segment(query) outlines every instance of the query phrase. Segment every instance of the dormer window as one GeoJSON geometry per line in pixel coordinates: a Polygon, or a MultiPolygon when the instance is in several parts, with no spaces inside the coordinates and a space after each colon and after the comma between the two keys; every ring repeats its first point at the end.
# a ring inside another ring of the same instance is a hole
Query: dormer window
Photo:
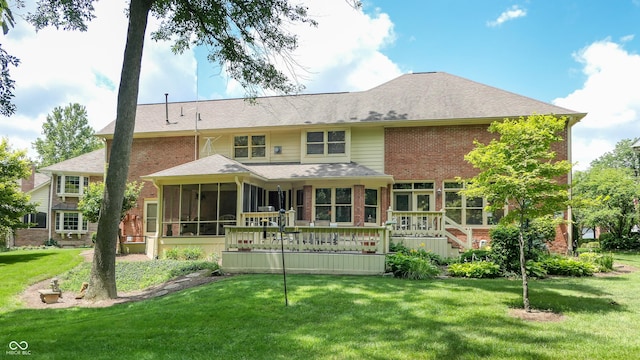
{"type": "Polygon", "coordinates": [[[243,136],[234,136],[234,158],[245,158],[249,159],[254,158],[264,158],[266,155],[266,135],[245,135],[243,136]]]}

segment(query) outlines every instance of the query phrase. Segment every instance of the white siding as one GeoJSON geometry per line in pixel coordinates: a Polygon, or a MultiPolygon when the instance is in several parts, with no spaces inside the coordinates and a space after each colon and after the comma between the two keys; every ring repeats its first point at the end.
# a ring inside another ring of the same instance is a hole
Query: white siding
{"type": "Polygon", "coordinates": [[[381,127],[376,127],[374,128],[353,128],[351,131],[351,159],[352,161],[380,172],[384,172],[384,129],[381,127]]]}
{"type": "Polygon", "coordinates": [[[31,197],[30,202],[36,204],[36,208],[38,212],[43,212],[48,213],[48,209],[49,201],[48,197],[49,193],[49,184],[42,187],[30,193],[31,197]]]}
{"type": "Polygon", "coordinates": [[[300,162],[301,145],[300,140],[300,131],[296,130],[297,131],[292,131],[272,133],[268,140],[269,149],[267,149],[267,153],[271,160],[271,162],[300,162]],[[281,146],[281,154],[274,154],[274,146],[281,146]]]}

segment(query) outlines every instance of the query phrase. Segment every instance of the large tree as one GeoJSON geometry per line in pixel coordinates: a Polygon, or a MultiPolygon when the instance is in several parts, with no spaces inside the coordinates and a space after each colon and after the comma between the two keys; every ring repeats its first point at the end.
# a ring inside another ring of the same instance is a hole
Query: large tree
{"type": "Polygon", "coordinates": [[[29,203],[30,197],[21,191],[18,180],[30,177],[31,166],[25,150],[12,150],[7,139],[3,137],[0,141],[0,236],[7,231],[12,231],[19,228],[24,228],[30,225],[23,222],[24,215],[35,211],[35,206],[29,203]]]}
{"type": "Polygon", "coordinates": [[[43,125],[43,132],[44,137],[36,139],[32,145],[38,154],[39,165],[43,167],[50,165],[93,151],[102,147],[102,142],[94,136],[94,131],[88,123],[88,115],[85,107],[77,103],[73,103],[63,107],[55,107],[51,114],[47,115],[46,121],[43,125]]]}
{"type": "Polygon", "coordinates": [[[561,135],[566,125],[566,119],[548,115],[540,115],[534,114],[526,118],[512,119],[492,123],[489,128],[489,132],[496,133],[500,136],[486,145],[474,140],[475,148],[465,156],[465,160],[481,171],[477,176],[467,180],[466,189],[462,190],[463,194],[470,197],[486,197],[490,204],[490,209],[495,211],[504,207],[505,203],[509,205],[509,213],[499,221],[504,224],[516,222],[519,226],[519,240],[520,266],[523,290],[523,303],[525,311],[531,311],[526,270],[524,235],[527,221],[566,209],[568,204],[568,183],[560,181],[570,173],[571,165],[567,160],[556,160],[556,153],[551,149],[552,144],[563,140],[561,135]]]}
{"type": "MultiPolygon", "coordinates": [[[[232,78],[240,82],[252,97],[256,95],[256,86],[280,92],[289,93],[300,89],[271,62],[296,48],[296,37],[285,30],[286,23],[293,22],[316,23],[307,17],[307,11],[304,6],[291,4],[288,0],[130,0],[128,11],[129,21],[117,102],[115,127],[106,179],[89,287],[86,299],[117,298],[115,278],[115,248],[121,209],[126,186],[135,119],[144,40],[149,14],[161,20],[159,28],[152,36],[155,40],[173,40],[173,50],[180,53],[192,46],[205,45],[209,50],[208,60],[222,64],[232,78]]],[[[50,25],[67,29],[86,30],[86,23],[94,17],[93,0],[39,0],[36,13],[28,17],[39,28],[50,25]]]]}
{"type": "Polygon", "coordinates": [[[590,163],[590,168],[622,168],[631,170],[635,176],[640,176],[640,165],[638,155],[631,146],[638,140],[636,139],[623,139],[618,142],[613,150],[604,154],[590,163]]]}
{"type": "Polygon", "coordinates": [[[619,239],[630,235],[634,225],[638,224],[639,220],[637,202],[640,197],[640,184],[632,169],[625,167],[617,168],[596,166],[582,172],[575,172],[572,193],[574,197],[574,208],[581,225],[593,229],[598,228],[612,234],[619,239]]]}
{"type": "MultiPolygon", "coordinates": [[[[15,83],[10,76],[10,66],[18,66],[20,60],[9,54],[2,48],[2,44],[0,42],[0,115],[7,116],[7,117],[13,114],[16,109],[15,105],[10,101],[14,96],[13,92],[15,83]]],[[[5,36],[8,32],[10,27],[14,27],[15,21],[7,0],[0,0],[0,25],[5,36]]],[[[22,7],[23,5],[21,0],[15,2],[17,7],[22,7]]]]}

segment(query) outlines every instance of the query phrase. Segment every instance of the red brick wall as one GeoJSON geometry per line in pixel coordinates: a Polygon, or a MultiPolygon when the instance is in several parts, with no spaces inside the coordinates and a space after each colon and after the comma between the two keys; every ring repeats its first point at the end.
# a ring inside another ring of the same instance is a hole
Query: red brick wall
{"type": "MultiPolygon", "coordinates": [[[[436,188],[441,187],[444,180],[453,180],[457,175],[465,178],[474,176],[478,172],[464,160],[464,156],[474,148],[473,142],[474,138],[486,144],[494,137],[487,130],[488,125],[470,125],[468,126],[445,126],[402,128],[389,128],[385,130],[385,173],[393,175],[396,181],[409,180],[432,180],[436,182],[436,188]]],[[[442,202],[439,196],[436,202],[436,210],[440,210],[442,202]]]]}
{"type": "MultiPolygon", "coordinates": [[[[149,181],[144,181],[139,177],[147,175],[192,161],[194,161],[194,148],[195,140],[193,136],[187,136],[185,137],[147,138],[133,140],[128,176],[128,181],[136,181],[144,183],[137,206],[129,212],[129,216],[122,226],[123,231],[123,235],[142,235],[143,231],[142,219],[143,215],[144,199],[157,198],[157,188],[149,181]]],[[[107,143],[107,148],[109,155],[112,143],[110,139],[107,143]]]]}
{"type": "MultiPolygon", "coordinates": [[[[394,176],[396,181],[411,180],[420,180],[435,181],[437,188],[441,188],[444,180],[452,180],[456,177],[469,178],[474,176],[479,172],[464,160],[464,156],[474,148],[473,140],[486,144],[496,137],[487,131],[489,125],[480,125],[437,126],[427,127],[390,128],[385,129],[385,173],[394,176]]],[[[562,252],[566,251],[567,245],[562,229],[558,229],[558,235],[552,247],[555,251],[562,252]]],[[[556,159],[567,159],[568,153],[567,142],[553,144],[552,148],[557,154],[556,159]]],[[[474,229],[473,234],[475,240],[489,239],[488,229],[474,229]]],[[[436,210],[442,210],[442,196],[436,196],[436,210]]],[[[566,128],[562,138],[567,139],[566,128]]],[[[566,176],[560,180],[566,182],[566,176]]]]}

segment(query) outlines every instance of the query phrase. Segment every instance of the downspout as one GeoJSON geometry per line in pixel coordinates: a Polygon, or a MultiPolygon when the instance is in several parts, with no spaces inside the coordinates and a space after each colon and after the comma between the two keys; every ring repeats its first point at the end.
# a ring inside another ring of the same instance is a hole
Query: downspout
{"type": "MultiPolygon", "coordinates": [[[[568,176],[568,186],[569,184],[568,195],[570,204],[567,208],[567,239],[568,253],[571,254],[575,250],[573,247],[573,234],[572,211],[571,203],[572,197],[572,189],[573,181],[572,176],[573,170],[570,170],[568,176]]],[[[571,165],[572,163],[572,127],[569,125],[573,119],[571,117],[567,124],[567,142],[568,150],[567,148],[568,160],[571,165]]]]}
{"type": "Polygon", "coordinates": [[[54,186],[54,177],[52,173],[50,173],[50,182],[49,199],[48,210],[49,214],[48,233],[48,237],[47,241],[52,238],[52,226],[55,226],[55,213],[52,209],[53,198],[54,186]]]}

